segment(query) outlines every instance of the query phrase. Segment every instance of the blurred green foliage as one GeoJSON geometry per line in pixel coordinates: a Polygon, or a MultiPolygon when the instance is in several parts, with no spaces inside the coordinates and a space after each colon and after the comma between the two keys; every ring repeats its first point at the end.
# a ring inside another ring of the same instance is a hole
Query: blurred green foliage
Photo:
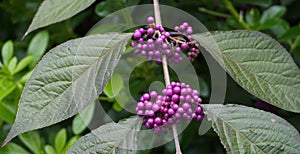
{"type": "MultiPolygon", "coordinates": [[[[84,36],[95,23],[107,15],[122,8],[138,4],[151,4],[152,0],[106,0],[98,1],[89,8],[68,20],[52,25],[32,33],[23,40],[21,39],[30,23],[42,0],[1,0],[0,5],[1,30],[0,37],[1,56],[0,71],[0,142],[2,142],[15,118],[19,99],[21,95],[22,90],[34,67],[48,49],[50,49],[57,45],[70,39],[84,36]]],[[[201,21],[209,30],[222,30],[245,29],[261,31],[271,36],[281,43],[287,49],[294,59],[298,66],[300,65],[300,15],[297,9],[300,8],[300,1],[294,0],[187,0],[162,0],[161,4],[172,6],[183,10],[191,14],[201,21]]],[[[0,153],[17,153],[54,154],[65,153],[68,148],[82,135],[88,132],[84,123],[79,116],[47,128],[23,134],[15,139],[2,149],[0,149],[0,153]]],[[[218,153],[225,153],[223,147],[220,143],[217,135],[210,131],[204,135],[198,136],[199,123],[192,122],[180,137],[183,153],[218,153]]],[[[300,131],[300,125],[299,121],[300,115],[288,112],[269,105],[257,105],[260,101],[248,93],[240,87],[228,77],[228,89],[225,102],[241,104],[261,108],[275,113],[291,122],[300,131]]],[[[141,93],[147,91],[151,82],[163,79],[161,73],[161,68],[154,67],[150,64],[140,64],[133,72],[130,79],[130,88],[132,95],[138,98],[141,93]]],[[[116,73],[112,79],[119,83],[118,86],[109,84],[105,89],[103,94],[99,97],[104,108],[115,121],[129,115],[126,111],[122,110],[122,105],[126,105],[127,96],[125,96],[121,105],[116,102],[113,97],[123,88],[123,82],[116,73]]],[[[203,57],[199,57],[194,65],[198,75],[204,102],[209,101],[210,83],[210,76],[208,73],[208,68],[203,57]]],[[[173,142],[166,145],[149,150],[141,151],[139,153],[174,153],[173,142]]],[[[95,107],[89,107],[85,113],[80,116],[86,116],[90,121],[95,107]]],[[[102,33],[107,31],[100,30],[102,33]]]]}

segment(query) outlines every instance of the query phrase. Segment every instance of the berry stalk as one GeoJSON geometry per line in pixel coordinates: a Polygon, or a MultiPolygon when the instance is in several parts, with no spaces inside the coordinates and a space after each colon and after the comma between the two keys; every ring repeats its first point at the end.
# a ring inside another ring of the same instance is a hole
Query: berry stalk
{"type": "MultiPolygon", "coordinates": [[[[170,84],[170,80],[168,68],[167,59],[165,55],[164,54],[162,58],[163,72],[164,74],[165,84],[168,85],[170,84]]],[[[157,0],[153,0],[154,7],[154,11],[155,19],[156,24],[162,26],[161,15],[160,17],[159,1],[157,0]]],[[[177,124],[173,124],[172,127],[172,128],[174,139],[176,150],[176,154],[182,154],[180,147],[176,125],[177,124]]]]}

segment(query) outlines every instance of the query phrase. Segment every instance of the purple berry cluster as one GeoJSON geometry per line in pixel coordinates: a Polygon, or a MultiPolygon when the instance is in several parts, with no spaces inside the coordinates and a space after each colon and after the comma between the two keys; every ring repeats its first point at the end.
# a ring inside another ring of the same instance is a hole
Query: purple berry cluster
{"type": "Polygon", "coordinates": [[[188,50],[189,48],[188,56],[190,60],[194,60],[195,56],[196,58],[200,52],[197,48],[198,45],[195,40],[192,39],[191,35],[193,31],[192,27],[186,22],[181,25],[174,28],[177,32],[169,32],[165,31],[164,27],[154,24],[154,17],[148,17],[148,25],[146,29],[142,28],[135,30],[132,37],[133,42],[129,43],[131,47],[136,47],[134,54],[140,54],[144,56],[148,57],[148,60],[153,60],[159,62],[161,62],[163,55],[166,55],[168,62],[178,63],[182,61],[182,57],[180,56],[180,52],[184,50],[188,50]]]}
{"type": "Polygon", "coordinates": [[[199,93],[197,90],[193,90],[190,86],[184,83],[176,82],[172,82],[167,88],[162,91],[163,95],[159,95],[157,92],[153,91],[149,93],[145,93],[140,99],[136,107],[136,111],[139,116],[144,116],[143,120],[143,124],[146,128],[155,130],[153,132],[159,133],[164,132],[166,128],[170,127],[173,124],[177,124],[184,120],[188,122],[192,119],[195,119],[199,121],[203,120],[204,114],[202,108],[199,104],[203,101],[199,96],[198,98],[199,93]]]}

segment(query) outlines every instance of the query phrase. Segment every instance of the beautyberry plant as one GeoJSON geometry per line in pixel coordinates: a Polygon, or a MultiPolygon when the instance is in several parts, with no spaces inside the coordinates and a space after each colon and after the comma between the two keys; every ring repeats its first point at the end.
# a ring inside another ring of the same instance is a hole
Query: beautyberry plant
{"type": "MultiPolygon", "coordinates": [[[[162,64],[166,88],[162,90],[161,94],[155,91],[143,94],[139,101],[133,105],[132,116],[116,123],[112,122],[104,124],[82,137],[74,143],[67,153],[135,153],[139,150],[144,150],[155,141],[145,145],[144,143],[154,136],[159,137],[167,136],[170,127],[172,130],[177,154],[181,154],[180,143],[178,137],[177,124],[191,121],[193,119],[200,121],[206,119],[211,122],[212,128],[217,134],[228,153],[300,153],[300,136],[298,131],[286,120],[274,114],[242,105],[232,104],[223,105],[222,100],[216,99],[218,104],[208,104],[199,97],[200,91],[193,89],[194,85],[181,82],[170,82],[168,70],[168,62],[178,66],[183,60],[182,56],[186,53],[189,60],[196,62],[200,51],[208,55],[232,77],[236,83],[254,96],[277,107],[291,112],[300,113],[300,70],[284,47],[270,37],[259,32],[246,30],[226,31],[221,31],[193,34],[191,23],[184,22],[179,26],[174,27],[174,31],[164,28],[161,22],[160,9],[171,9],[163,6],[159,7],[158,0],[154,0],[154,17],[148,17],[148,25],[144,28],[140,28],[131,33],[111,33],[91,35],[66,42],[50,50],[36,66],[30,78],[26,84],[19,102],[16,119],[2,147],[15,137],[23,133],[52,125],[74,116],[99,97],[110,78],[121,57],[129,56],[128,52],[124,52],[128,44],[135,48],[133,52],[147,57],[148,60],[155,61],[162,64]],[[145,136],[142,124],[147,128],[152,136],[145,136]]],[[[69,1],[58,0],[54,1],[44,1],[40,7],[27,31],[26,35],[35,29],[70,18],[92,4],[96,0],[77,1],[79,0],[69,1]],[[50,17],[44,18],[45,13],[50,17]]],[[[128,20],[133,11],[121,10],[122,14],[127,14],[124,18],[128,20]]],[[[228,0],[224,0],[230,10],[233,6],[228,0]]],[[[103,119],[107,119],[107,115],[103,115],[103,119]]],[[[135,56],[130,60],[139,58],[135,56]]],[[[234,15],[239,14],[233,11],[234,15]]]]}

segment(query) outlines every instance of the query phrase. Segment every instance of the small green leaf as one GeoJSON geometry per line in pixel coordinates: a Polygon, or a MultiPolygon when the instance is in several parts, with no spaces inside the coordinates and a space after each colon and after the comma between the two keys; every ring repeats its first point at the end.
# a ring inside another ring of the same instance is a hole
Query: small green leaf
{"type": "Polygon", "coordinates": [[[278,18],[282,17],[285,13],[286,12],[286,8],[283,6],[277,6],[275,5],[271,7],[263,12],[260,22],[263,23],[273,18],[278,18]]]}
{"type": "Polygon", "coordinates": [[[298,37],[300,37],[300,25],[298,25],[296,26],[291,28],[284,33],[279,39],[279,41],[282,41],[287,42],[298,37]]]}
{"type": "Polygon", "coordinates": [[[15,74],[21,71],[29,65],[33,59],[33,56],[28,56],[24,58],[17,64],[17,65],[15,69],[13,70],[12,74],[15,74]]]}
{"type": "Polygon", "coordinates": [[[123,87],[123,80],[120,74],[114,73],[111,78],[110,80],[104,89],[104,93],[110,98],[114,98],[120,91],[123,87]]]}
{"type": "Polygon", "coordinates": [[[1,149],[0,148],[0,153],[7,154],[30,154],[30,153],[20,146],[14,143],[8,143],[6,146],[1,149]]]}
{"type": "Polygon", "coordinates": [[[2,50],[2,56],[4,65],[8,65],[8,64],[11,59],[13,55],[13,43],[12,41],[8,41],[3,45],[2,50]]]}
{"type": "Polygon", "coordinates": [[[73,136],[67,143],[63,151],[62,152],[63,154],[67,153],[67,150],[81,137],[77,136],[73,136]]]}
{"type": "Polygon", "coordinates": [[[46,153],[47,154],[56,154],[56,153],[55,149],[51,146],[50,145],[46,145],[44,148],[44,149],[46,153]]]}
{"type": "Polygon", "coordinates": [[[6,122],[10,124],[12,124],[14,121],[16,114],[17,113],[12,112],[9,106],[3,102],[0,102],[0,119],[1,119],[6,122]]]}
{"type": "Polygon", "coordinates": [[[16,88],[16,84],[10,80],[9,80],[6,78],[1,78],[0,81],[0,103],[1,101],[1,100],[7,96],[16,88]]]}
{"type": "Polygon", "coordinates": [[[71,17],[85,9],[89,6],[94,2],[97,0],[60,0],[50,1],[46,0],[48,1],[43,1],[33,19],[28,29],[25,34],[25,36],[27,35],[34,30],[48,25],[62,21],[71,17]]]}
{"type": "Polygon", "coordinates": [[[25,83],[30,77],[33,71],[30,71],[28,72],[24,75],[23,75],[19,81],[21,83],[25,83]]]}
{"type": "Polygon", "coordinates": [[[32,132],[28,132],[20,135],[19,138],[33,153],[38,154],[40,153],[41,149],[41,144],[42,144],[40,136],[38,132],[39,131],[30,131],[32,132]]]}
{"type": "Polygon", "coordinates": [[[81,114],[76,115],[73,120],[72,125],[72,131],[77,135],[83,132],[87,127],[87,126],[91,121],[93,117],[95,106],[95,102],[91,103],[84,109],[84,110],[79,113],[81,114]]]}
{"type": "Polygon", "coordinates": [[[13,73],[15,69],[18,62],[17,58],[15,57],[14,57],[9,61],[8,65],[8,69],[11,74],[13,73]]]}
{"type": "Polygon", "coordinates": [[[197,34],[193,36],[203,47],[206,51],[210,53],[216,60],[239,85],[252,94],[269,103],[286,110],[300,113],[300,71],[287,51],[278,42],[266,35],[255,31],[228,31],[226,32],[216,32],[212,33],[212,38],[210,34],[197,34]]]}
{"type": "Polygon", "coordinates": [[[73,136],[68,142],[65,147],[63,151],[60,153],[67,153],[67,152],[70,148],[80,137],[81,136],[73,136]]]}
{"type": "Polygon", "coordinates": [[[266,29],[276,25],[280,23],[281,19],[279,18],[281,17],[285,14],[286,10],[286,8],[282,6],[276,6],[277,5],[270,7],[270,8],[263,12],[262,16],[260,20],[260,29],[266,29]]]}
{"type": "Polygon", "coordinates": [[[300,136],[297,130],[290,124],[285,120],[271,113],[256,109],[244,106],[230,104],[226,105],[216,104],[205,104],[204,109],[205,113],[210,121],[212,121],[214,131],[218,134],[222,143],[225,147],[228,153],[271,153],[269,154],[278,153],[298,153],[300,150],[300,136]]]}
{"type": "Polygon", "coordinates": [[[123,120],[118,123],[112,122],[101,126],[90,133],[82,137],[76,142],[73,145],[68,151],[68,153],[118,153],[122,152],[126,153],[125,151],[128,149],[136,149],[136,133],[139,129],[140,131],[141,124],[141,120],[139,117],[135,116],[124,120],[123,120]]]}
{"type": "Polygon", "coordinates": [[[61,153],[61,152],[66,144],[67,138],[67,133],[65,128],[64,128],[60,130],[57,134],[55,138],[55,142],[54,145],[55,143],[55,148],[57,153],[61,153]]]}
{"type": "Polygon", "coordinates": [[[3,144],[5,144],[14,137],[21,133],[51,125],[76,115],[79,111],[84,109],[88,104],[98,98],[111,76],[113,71],[121,56],[121,52],[125,50],[126,45],[132,34],[127,34],[109,33],[111,34],[93,35],[82,38],[71,40],[54,48],[45,55],[41,61],[35,68],[30,78],[26,83],[20,100],[19,107],[15,122],[12,127],[6,139],[3,144]]]}
{"type": "Polygon", "coordinates": [[[48,43],[49,39],[49,35],[47,31],[42,31],[38,33],[37,33],[30,42],[30,45],[29,43],[27,54],[33,56],[34,58],[30,64],[30,68],[33,68],[41,58],[44,54],[46,50],[48,43]]]}

